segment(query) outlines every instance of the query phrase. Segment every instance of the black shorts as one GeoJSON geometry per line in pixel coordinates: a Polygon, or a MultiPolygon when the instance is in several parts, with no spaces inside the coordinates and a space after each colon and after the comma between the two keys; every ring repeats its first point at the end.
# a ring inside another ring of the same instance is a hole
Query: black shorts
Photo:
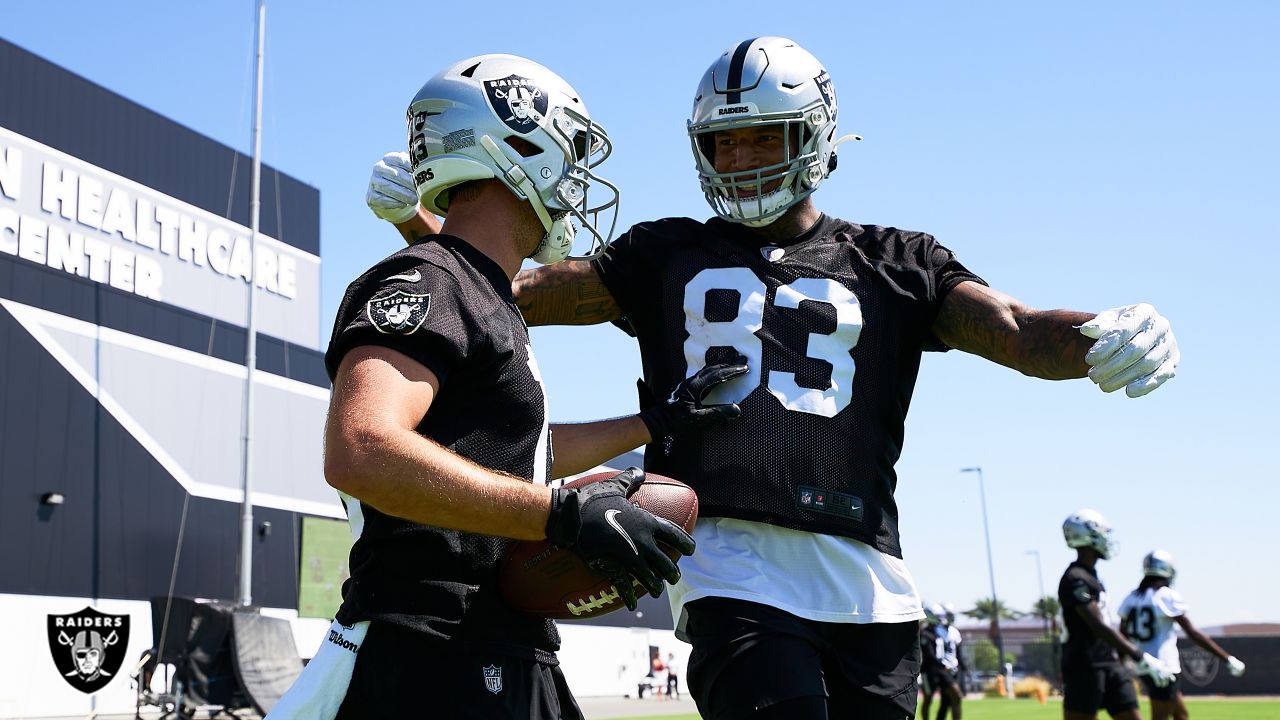
{"type": "Polygon", "coordinates": [[[1129,672],[1118,665],[1111,665],[1063,670],[1064,689],[1064,707],[1069,710],[1091,714],[1095,714],[1101,709],[1105,709],[1112,715],[1140,707],[1132,677],[1129,672]]]}
{"type": "Polygon", "coordinates": [[[374,621],[360,649],[344,701],[336,720],[365,720],[428,717],[486,720],[582,720],[582,715],[567,686],[559,668],[532,660],[491,653],[462,650],[397,626],[374,621]]]}
{"type": "Polygon", "coordinates": [[[926,694],[930,694],[941,691],[944,692],[950,687],[954,687],[959,692],[958,682],[954,674],[942,667],[926,669],[922,672],[921,676],[925,684],[923,689],[926,694]]]}
{"type": "Polygon", "coordinates": [[[825,697],[830,717],[854,717],[870,720],[903,720],[915,717],[920,656],[917,621],[889,624],[849,624],[808,621],[766,605],[723,598],[703,598],[686,605],[686,632],[693,649],[686,671],[687,686],[705,720],[730,720],[747,717],[756,710],[796,698],[825,697]]]}
{"type": "Polygon", "coordinates": [[[1167,702],[1173,702],[1179,690],[1178,680],[1179,676],[1175,675],[1171,681],[1164,687],[1157,687],[1152,678],[1146,675],[1141,675],[1139,679],[1143,686],[1148,697],[1153,700],[1167,702]]]}

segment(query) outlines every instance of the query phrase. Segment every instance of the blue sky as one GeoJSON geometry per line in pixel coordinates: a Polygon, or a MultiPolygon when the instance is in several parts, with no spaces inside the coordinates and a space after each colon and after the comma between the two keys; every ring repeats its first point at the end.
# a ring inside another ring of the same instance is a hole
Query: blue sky
{"type": "MultiPolygon", "coordinates": [[[[1280,8],[1267,2],[901,3],[786,4],[658,2],[574,7],[494,2],[475,5],[304,3],[285,0],[268,3],[264,160],[322,191],[323,326],[327,328],[347,282],[398,245],[398,236],[363,206],[369,168],[384,152],[404,146],[403,109],[424,80],[457,59],[486,52],[519,53],[550,66],[576,87],[617,148],[601,173],[622,187],[621,225],[668,215],[706,216],[683,127],[702,70],[728,45],[758,35],[790,36],[825,62],[839,92],[842,130],[866,137],[842,148],[840,170],[814,195],[820,209],[853,221],[929,231],[995,287],[1036,306],[1092,310],[1146,300],[1170,318],[1182,349],[1181,375],[1146,399],[1103,394],[1086,381],[1039,382],[958,352],[926,357],[910,414],[898,492],[906,557],[926,598],[965,606],[989,592],[976,478],[957,469],[980,464],[985,472],[998,595],[1026,609],[1039,591],[1034,558],[1026,551],[1039,550],[1048,593],[1071,557],[1060,536],[1059,523],[1071,510],[1092,505],[1116,524],[1122,552],[1100,569],[1117,595],[1137,584],[1142,554],[1158,546],[1171,550],[1179,564],[1179,585],[1198,624],[1280,620],[1275,519],[1280,502],[1280,461],[1276,460],[1277,342],[1270,273],[1280,262],[1280,92],[1280,8]]],[[[6,7],[1,36],[236,149],[249,150],[254,4],[250,1],[210,3],[94,3],[77,0],[6,7]]],[[[534,330],[556,420],[583,420],[632,412],[639,364],[633,342],[611,327],[534,330]]]]}

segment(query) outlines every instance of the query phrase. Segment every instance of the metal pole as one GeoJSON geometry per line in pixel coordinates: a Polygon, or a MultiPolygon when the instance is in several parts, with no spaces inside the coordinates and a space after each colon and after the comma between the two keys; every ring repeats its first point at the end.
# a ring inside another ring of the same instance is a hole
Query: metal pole
{"type": "MultiPolygon", "coordinates": [[[[1026,553],[1034,555],[1036,563],[1038,580],[1039,594],[1037,601],[1037,606],[1046,597],[1045,592],[1041,567],[1041,559],[1039,550],[1030,550],[1026,553]]],[[[1046,636],[1049,636],[1049,618],[1046,613],[1043,618],[1046,636]]]]}
{"type": "Polygon", "coordinates": [[[255,305],[257,256],[256,247],[259,231],[260,203],[261,143],[263,65],[265,38],[265,0],[259,0],[257,11],[254,118],[252,132],[252,155],[250,221],[251,276],[248,285],[248,314],[246,348],[246,378],[244,396],[242,469],[243,493],[241,516],[241,537],[239,579],[239,602],[243,607],[252,604],[253,509],[251,491],[252,486],[253,382],[256,365],[256,309],[255,305]]]}
{"type": "MultiPolygon", "coordinates": [[[[1004,675],[1005,656],[1002,633],[1000,629],[999,604],[994,576],[994,568],[993,564],[983,476],[981,467],[962,468],[960,472],[976,472],[979,478],[980,494],[990,580],[991,590],[993,618],[992,618],[998,655],[998,670],[1004,675]]],[[[1012,690],[1010,682],[1012,678],[1006,677],[1006,690],[1011,696],[1012,690]]]]}

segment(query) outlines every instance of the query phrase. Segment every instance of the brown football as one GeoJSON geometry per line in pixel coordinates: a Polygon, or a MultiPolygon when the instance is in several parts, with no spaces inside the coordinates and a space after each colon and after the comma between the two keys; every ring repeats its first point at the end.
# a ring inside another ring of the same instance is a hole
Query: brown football
{"type": "MultiPolygon", "coordinates": [[[[626,606],[609,579],[591,570],[580,556],[569,550],[557,547],[545,540],[515,542],[500,562],[498,573],[499,590],[507,604],[521,612],[556,619],[579,619],[603,615],[626,606]]],[[[698,516],[698,500],[693,490],[677,480],[647,472],[645,481],[630,499],[632,503],[691,532],[698,516]]],[[[614,476],[615,472],[604,472],[582,477],[564,485],[573,489],[614,476]]],[[[667,548],[667,553],[674,561],[681,556],[676,550],[667,548]]],[[[636,583],[637,595],[646,592],[636,583]]]]}

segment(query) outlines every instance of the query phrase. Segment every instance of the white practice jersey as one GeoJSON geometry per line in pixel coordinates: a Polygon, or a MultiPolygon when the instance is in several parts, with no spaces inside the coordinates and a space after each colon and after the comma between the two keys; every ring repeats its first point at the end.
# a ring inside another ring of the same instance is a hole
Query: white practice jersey
{"type": "Polygon", "coordinates": [[[1169,586],[1132,591],[1120,606],[1121,631],[1144,652],[1154,656],[1175,673],[1181,672],[1174,619],[1186,613],[1187,607],[1181,596],[1169,586]]]}
{"type": "Polygon", "coordinates": [[[949,625],[945,630],[945,636],[943,639],[943,654],[940,659],[943,666],[953,672],[959,669],[959,647],[962,641],[962,635],[958,628],[949,625]]]}
{"type": "Polygon", "coordinates": [[[676,636],[684,640],[684,604],[708,596],[732,598],[769,605],[808,620],[837,623],[895,623],[915,621],[924,618],[922,603],[904,561],[851,538],[806,532],[738,519],[713,517],[698,520],[693,533],[698,551],[680,561],[681,580],[667,590],[676,622],[676,636]]]}

